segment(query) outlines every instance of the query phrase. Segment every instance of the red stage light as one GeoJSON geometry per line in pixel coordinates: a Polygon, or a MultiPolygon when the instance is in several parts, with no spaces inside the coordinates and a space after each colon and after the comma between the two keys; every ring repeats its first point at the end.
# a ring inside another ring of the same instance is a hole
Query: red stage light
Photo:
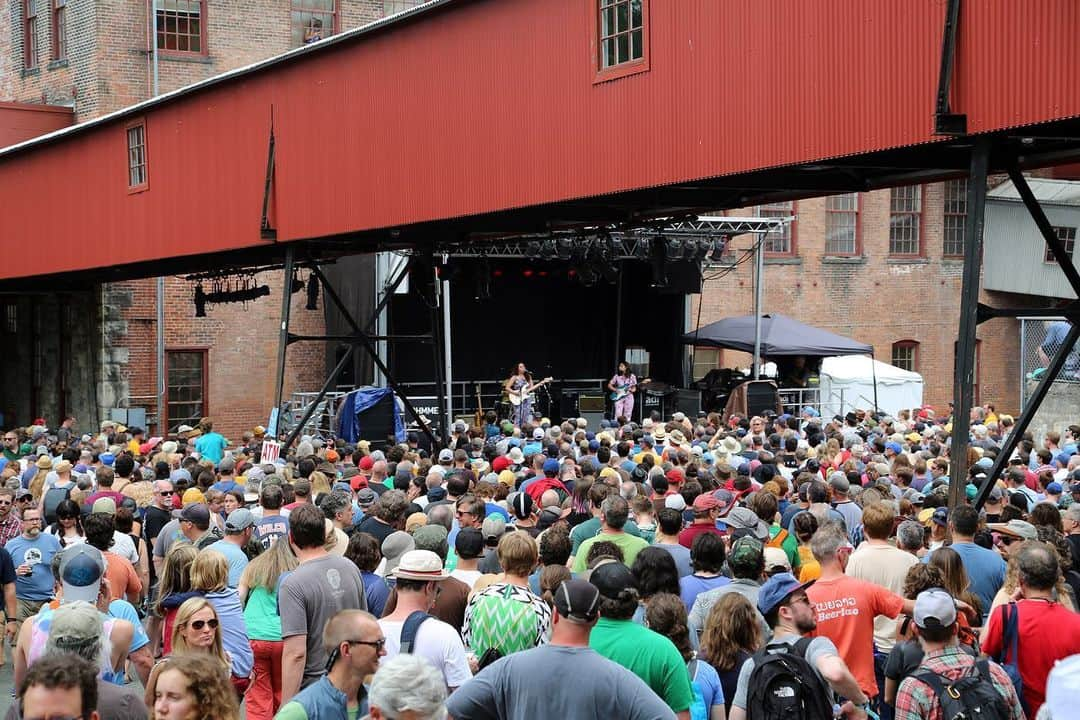
{"type": "Polygon", "coordinates": [[[522,276],[526,278],[530,278],[534,275],[534,271],[530,269],[526,269],[522,271],[522,276]]]}
{"type": "Polygon", "coordinates": [[[502,277],[503,273],[504,272],[500,269],[496,269],[492,271],[493,278],[494,276],[495,278],[502,277]]]}

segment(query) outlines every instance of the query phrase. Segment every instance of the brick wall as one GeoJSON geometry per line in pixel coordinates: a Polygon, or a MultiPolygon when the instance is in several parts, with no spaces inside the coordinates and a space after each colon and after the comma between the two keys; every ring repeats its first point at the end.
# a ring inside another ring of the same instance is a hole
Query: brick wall
{"type": "MultiPolygon", "coordinates": [[[[908,259],[888,257],[890,190],[861,193],[859,225],[862,252],[855,258],[830,257],[825,255],[826,200],[822,198],[799,201],[795,208],[795,257],[767,258],[764,269],[763,312],[777,312],[873,345],[878,359],[889,363],[894,342],[909,340],[918,342],[916,369],[924,378],[924,401],[942,407],[952,398],[953,348],[959,325],[959,302],[962,260],[943,257],[943,184],[923,186],[923,257],[908,259]]],[[[1015,345],[1015,321],[995,320],[981,325],[980,400],[996,402],[999,410],[1016,410],[1018,399],[1015,363],[1010,366],[1010,345],[1015,345]]],[[[735,270],[716,279],[707,279],[723,272],[721,268],[707,269],[703,295],[691,299],[691,325],[697,320],[699,298],[703,298],[700,319],[702,325],[730,316],[753,312],[753,261],[749,260],[735,270]]],[[[747,356],[729,352],[722,357],[725,364],[749,364],[747,356]]],[[[753,246],[753,236],[742,236],[732,242],[737,251],[753,246]]],[[[730,211],[731,216],[756,215],[754,208],[730,211]]]]}

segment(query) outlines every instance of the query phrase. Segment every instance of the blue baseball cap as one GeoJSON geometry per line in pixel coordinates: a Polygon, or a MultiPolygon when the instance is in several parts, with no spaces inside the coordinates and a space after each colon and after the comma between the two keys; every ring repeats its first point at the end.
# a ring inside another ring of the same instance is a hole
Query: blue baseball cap
{"type": "Polygon", "coordinates": [[[100,463],[106,466],[112,466],[115,460],[115,456],[111,453],[104,453],[99,456],[100,463]]]}
{"type": "Polygon", "coordinates": [[[885,448],[887,451],[891,451],[897,454],[899,454],[903,451],[902,446],[898,443],[894,442],[886,443],[885,448]]]}
{"type": "Polygon", "coordinates": [[[813,584],[813,580],[806,583],[799,583],[791,573],[784,572],[773,575],[760,587],[758,597],[757,606],[760,612],[765,615],[782,603],[794,592],[805,589],[813,584]]]}
{"type": "Polygon", "coordinates": [[[550,473],[553,474],[557,474],[559,470],[559,463],[557,459],[553,458],[549,458],[544,462],[542,470],[546,474],[550,473]]]}
{"type": "Polygon", "coordinates": [[[1046,487],[1046,492],[1049,494],[1061,494],[1063,491],[1063,486],[1058,482],[1050,482],[1046,487]]]}

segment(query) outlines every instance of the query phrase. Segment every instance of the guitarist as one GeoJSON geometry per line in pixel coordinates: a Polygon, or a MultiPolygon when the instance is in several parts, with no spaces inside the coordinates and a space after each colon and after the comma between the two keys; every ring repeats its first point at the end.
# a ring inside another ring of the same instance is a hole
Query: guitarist
{"type": "Polygon", "coordinates": [[[611,398],[614,402],[614,416],[621,426],[630,420],[634,405],[634,393],[637,388],[637,378],[630,370],[627,362],[623,361],[618,364],[616,373],[606,385],[611,392],[611,398]]]}
{"type": "Polygon", "coordinates": [[[504,386],[508,393],[516,393],[522,398],[521,402],[512,406],[511,420],[515,427],[521,428],[527,422],[532,420],[531,398],[529,394],[535,387],[531,373],[527,370],[524,363],[519,362],[512,371],[510,377],[505,381],[504,386]]]}

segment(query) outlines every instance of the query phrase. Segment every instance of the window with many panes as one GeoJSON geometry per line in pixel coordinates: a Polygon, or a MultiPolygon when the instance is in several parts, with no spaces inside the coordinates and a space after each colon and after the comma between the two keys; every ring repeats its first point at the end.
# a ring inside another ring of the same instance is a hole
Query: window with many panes
{"type": "MultiPolygon", "coordinates": [[[[771,231],[764,235],[763,240],[765,253],[771,255],[794,255],[793,231],[794,220],[780,229],[771,231]]],[[[776,217],[781,218],[793,217],[795,213],[795,201],[783,201],[758,206],[758,216],[764,218],[776,217]]]]}
{"type": "Polygon", "coordinates": [[[126,129],[128,154],[129,189],[144,189],[148,183],[145,124],[139,124],[130,126],[126,129]]]}
{"type": "Polygon", "coordinates": [[[601,70],[644,59],[644,6],[645,0],[599,0],[599,45],[601,70]]]}
{"type": "Polygon", "coordinates": [[[948,256],[962,256],[964,252],[964,246],[965,228],[967,216],[967,196],[968,182],[966,178],[947,181],[944,184],[943,227],[943,255],[948,256]]]}
{"type": "Polygon", "coordinates": [[[167,425],[169,434],[175,433],[180,425],[185,424],[195,426],[207,413],[207,350],[172,350],[166,352],[167,398],[167,425]]]}
{"type": "Polygon", "coordinates": [[[919,342],[910,340],[905,340],[893,343],[891,355],[891,364],[901,369],[915,372],[917,371],[918,351],[919,342]]]}
{"type": "Polygon", "coordinates": [[[22,4],[23,16],[23,63],[25,69],[31,69],[36,67],[38,63],[37,26],[38,4],[39,0],[23,0],[22,4]]]}
{"type": "Polygon", "coordinates": [[[66,38],[66,12],[67,0],[52,0],[51,28],[52,40],[52,60],[57,61],[65,59],[67,55],[66,38]]]}
{"type": "Polygon", "coordinates": [[[859,251],[859,193],[848,193],[840,195],[829,196],[826,200],[826,238],[825,251],[827,255],[857,255],[859,251]]]}
{"type": "Polygon", "coordinates": [[[892,188],[890,193],[889,255],[917,256],[921,254],[922,186],[917,185],[892,188]]]}
{"type": "Polygon", "coordinates": [[[710,371],[719,367],[721,352],[719,348],[703,347],[694,347],[693,352],[693,369],[692,376],[694,380],[702,380],[710,371]]]}
{"type": "Polygon", "coordinates": [[[384,0],[384,15],[387,16],[421,5],[426,0],[384,0]]]}
{"type": "Polygon", "coordinates": [[[293,47],[313,43],[333,35],[337,30],[337,0],[292,0],[291,11],[291,38],[293,47]]]}
{"type": "MultiPolygon", "coordinates": [[[[1067,256],[1072,259],[1076,240],[1077,227],[1054,226],[1053,229],[1055,233],[1064,246],[1067,256]]],[[[1056,262],[1055,258],[1049,246],[1045,245],[1044,261],[1050,263],[1056,262]]]]}
{"type": "Polygon", "coordinates": [[[205,0],[156,0],[157,28],[157,46],[160,51],[181,53],[206,54],[206,43],[205,0]]]}

